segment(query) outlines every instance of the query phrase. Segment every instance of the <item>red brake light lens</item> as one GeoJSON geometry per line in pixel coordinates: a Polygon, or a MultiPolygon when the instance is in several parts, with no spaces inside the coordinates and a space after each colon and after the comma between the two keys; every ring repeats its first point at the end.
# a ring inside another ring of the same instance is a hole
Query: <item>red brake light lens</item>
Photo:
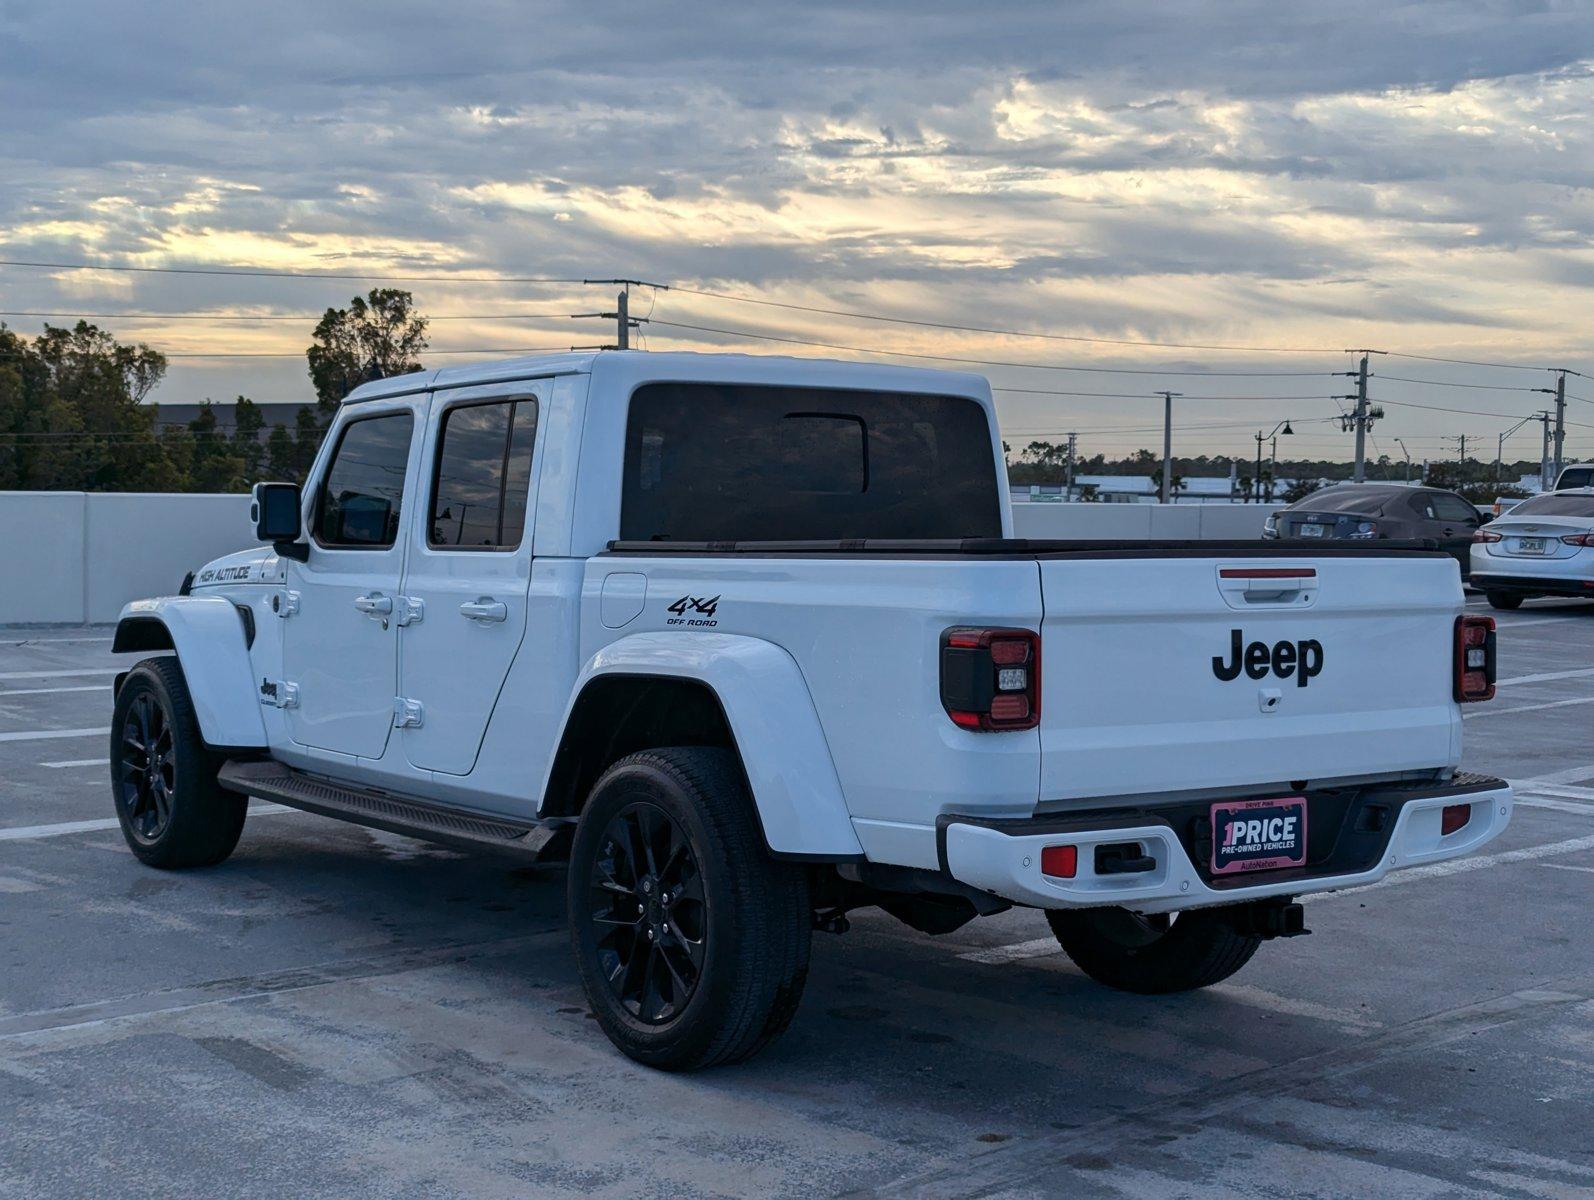
{"type": "Polygon", "coordinates": [[[1495,693],[1496,663],[1496,623],[1492,617],[1467,615],[1456,618],[1454,656],[1454,699],[1459,703],[1477,702],[1492,699],[1495,693]]]}
{"type": "Polygon", "coordinates": [[[1564,536],[1560,539],[1563,543],[1583,547],[1594,547],[1594,533],[1584,533],[1564,536]]]}
{"type": "Polygon", "coordinates": [[[970,731],[1006,731],[1036,728],[1040,715],[1040,634],[1028,629],[959,627],[947,630],[941,638],[940,667],[940,690],[943,706],[955,724],[970,731]]]}
{"type": "Polygon", "coordinates": [[[1466,826],[1470,820],[1471,804],[1459,804],[1444,807],[1441,814],[1441,836],[1447,836],[1458,831],[1466,826]]]}
{"type": "Polygon", "coordinates": [[[1473,534],[1472,541],[1475,543],[1497,543],[1501,541],[1503,535],[1497,532],[1491,531],[1487,529],[1480,528],[1473,534]]]}

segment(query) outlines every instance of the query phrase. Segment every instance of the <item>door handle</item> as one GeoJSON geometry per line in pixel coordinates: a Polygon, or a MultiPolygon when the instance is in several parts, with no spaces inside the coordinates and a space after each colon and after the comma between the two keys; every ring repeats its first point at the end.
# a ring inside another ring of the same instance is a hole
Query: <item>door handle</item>
{"type": "Polygon", "coordinates": [[[488,596],[483,596],[472,602],[461,603],[459,611],[467,618],[482,623],[501,623],[507,620],[508,610],[506,604],[494,600],[488,596]]]}
{"type": "Polygon", "coordinates": [[[384,616],[392,613],[393,607],[393,601],[391,597],[383,595],[378,591],[355,598],[354,605],[359,611],[369,616],[384,616]]]}

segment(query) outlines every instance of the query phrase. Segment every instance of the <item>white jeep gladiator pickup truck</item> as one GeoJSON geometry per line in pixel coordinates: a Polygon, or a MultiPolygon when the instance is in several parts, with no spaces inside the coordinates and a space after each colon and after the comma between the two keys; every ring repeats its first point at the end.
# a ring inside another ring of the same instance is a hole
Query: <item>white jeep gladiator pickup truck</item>
{"type": "Polygon", "coordinates": [[[343,403],[305,484],[259,484],[254,495],[257,548],[203,565],[174,596],[128,604],[115,634],[115,651],[162,651],[119,677],[110,749],[116,811],[131,850],[156,868],[214,865],[234,850],[252,796],[423,839],[568,863],[568,915],[575,958],[596,1018],[620,1050],[644,1063],[681,1070],[746,1058],[788,1026],[804,986],[812,930],[844,931],[848,910],[873,905],[930,934],[1018,904],[1043,910],[1063,950],[1102,984],[1147,994],[1201,987],[1231,976],[1266,939],[1304,933],[1297,894],[1375,883],[1391,871],[1464,855],[1499,835],[1513,807],[1504,781],[1459,773],[1463,704],[1493,695],[1494,621],[1466,614],[1455,559],[1419,543],[1041,542],[1015,539],[990,387],[977,375],[769,357],[609,352],[411,374],[362,386],[343,403]]]}

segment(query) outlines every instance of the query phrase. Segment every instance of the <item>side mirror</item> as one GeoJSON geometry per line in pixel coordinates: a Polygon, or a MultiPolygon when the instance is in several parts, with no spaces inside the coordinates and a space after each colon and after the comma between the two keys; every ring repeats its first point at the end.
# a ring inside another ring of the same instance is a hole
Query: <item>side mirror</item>
{"type": "Polygon", "coordinates": [[[258,483],[253,487],[251,512],[257,540],[272,543],[279,553],[298,558],[299,554],[284,547],[297,547],[302,533],[301,510],[301,489],[296,483],[258,483]]]}

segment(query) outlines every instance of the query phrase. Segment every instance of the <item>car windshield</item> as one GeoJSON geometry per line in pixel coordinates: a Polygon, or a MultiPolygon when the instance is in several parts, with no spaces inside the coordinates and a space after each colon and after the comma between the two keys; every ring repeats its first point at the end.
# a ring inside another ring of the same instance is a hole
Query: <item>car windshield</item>
{"type": "Polygon", "coordinates": [[[1580,494],[1550,494],[1531,498],[1514,507],[1509,513],[1510,517],[1538,516],[1594,517],[1594,493],[1580,494]]]}
{"type": "Polygon", "coordinates": [[[1328,489],[1299,501],[1293,508],[1305,511],[1354,513],[1359,514],[1377,514],[1389,499],[1392,493],[1382,489],[1374,491],[1328,489]]]}

